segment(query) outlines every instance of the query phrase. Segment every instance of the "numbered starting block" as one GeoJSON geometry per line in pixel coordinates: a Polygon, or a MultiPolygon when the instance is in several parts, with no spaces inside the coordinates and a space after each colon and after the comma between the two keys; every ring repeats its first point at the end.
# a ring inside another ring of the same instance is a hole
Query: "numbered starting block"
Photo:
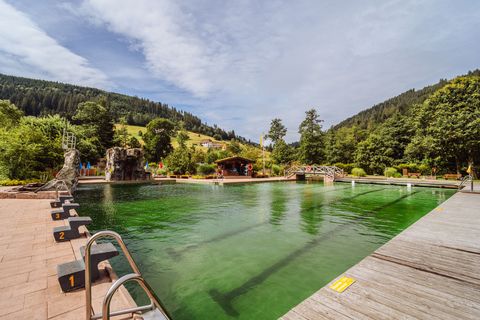
{"type": "Polygon", "coordinates": [[[61,208],[55,209],[51,211],[51,214],[52,220],[62,220],[71,217],[70,211],[73,209],[77,209],[81,206],[77,203],[64,203],[61,208]]]}
{"type": "Polygon", "coordinates": [[[53,228],[53,234],[56,242],[61,242],[79,238],[81,235],[79,231],[79,227],[83,225],[89,225],[92,221],[90,217],[71,217],[67,219],[69,226],[61,226],[53,228]]]}
{"type": "Polygon", "coordinates": [[[55,200],[50,202],[51,208],[59,208],[67,201],[73,201],[73,196],[67,195],[60,195],[58,196],[60,197],[55,200]]]}
{"type": "MultiPolygon", "coordinates": [[[[60,286],[63,292],[66,292],[85,287],[85,248],[81,246],[80,250],[82,255],[82,260],[71,261],[57,266],[57,275],[60,286]]],[[[90,262],[91,260],[91,280],[92,282],[96,280],[100,277],[100,271],[98,268],[98,264],[103,261],[114,257],[119,254],[115,247],[112,243],[102,243],[97,245],[93,245],[91,248],[90,262]]]]}

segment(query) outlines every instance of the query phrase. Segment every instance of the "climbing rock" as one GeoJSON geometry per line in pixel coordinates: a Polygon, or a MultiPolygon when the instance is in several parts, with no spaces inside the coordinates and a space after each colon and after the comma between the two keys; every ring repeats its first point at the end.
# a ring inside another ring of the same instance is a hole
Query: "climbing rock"
{"type": "Polygon", "coordinates": [[[61,183],[57,183],[61,180],[65,181],[66,186],[69,192],[75,191],[78,181],[79,174],[80,156],[80,152],[76,149],[68,149],[64,155],[64,164],[61,170],[57,174],[54,179],[49,181],[43,186],[36,190],[36,192],[42,190],[42,191],[55,190],[57,186],[60,190],[64,190],[64,185],[61,183]]]}
{"type": "Polygon", "coordinates": [[[65,152],[64,157],[64,164],[61,170],[57,174],[55,178],[59,180],[64,180],[67,184],[70,190],[77,185],[78,181],[78,177],[80,176],[79,168],[80,162],[80,152],[76,149],[70,149],[65,152]]]}
{"type": "Polygon", "coordinates": [[[106,165],[105,172],[107,181],[139,180],[146,180],[146,174],[144,168],[144,154],[141,148],[135,148],[127,149],[118,147],[114,147],[107,150],[106,159],[106,165]]]}

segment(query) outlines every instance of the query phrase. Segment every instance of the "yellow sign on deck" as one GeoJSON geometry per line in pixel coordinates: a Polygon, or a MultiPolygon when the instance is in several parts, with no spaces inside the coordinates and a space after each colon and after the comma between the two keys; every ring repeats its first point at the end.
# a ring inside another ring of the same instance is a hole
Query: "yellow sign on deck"
{"type": "Polygon", "coordinates": [[[346,277],[345,276],[340,278],[328,287],[330,288],[340,293],[341,293],[344,291],[351,285],[356,281],[355,279],[346,277]]]}

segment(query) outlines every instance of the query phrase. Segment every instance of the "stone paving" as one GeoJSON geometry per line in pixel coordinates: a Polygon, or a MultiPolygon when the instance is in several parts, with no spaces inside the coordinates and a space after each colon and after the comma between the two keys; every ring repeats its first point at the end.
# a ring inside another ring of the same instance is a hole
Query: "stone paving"
{"type": "MultiPolygon", "coordinates": [[[[58,283],[56,272],[56,265],[80,258],[79,247],[85,244],[86,238],[59,243],[55,242],[52,233],[53,227],[63,225],[67,222],[51,220],[49,200],[9,199],[0,199],[0,320],[9,319],[63,319],[85,319],[85,293],[83,289],[68,293],[63,293],[58,283]]],[[[93,286],[92,294],[93,298],[93,308],[98,314],[101,310],[101,304],[105,293],[111,285],[110,278],[104,277],[100,283],[93,286]]],[[[136,305],[123,287],[115,296],[112,302],[112,310],[136,305]]],[[[130,319],[129,315],[113,319],[130,319]]],[[[107,264],[113,278],[117,277],[107,264]]]]}

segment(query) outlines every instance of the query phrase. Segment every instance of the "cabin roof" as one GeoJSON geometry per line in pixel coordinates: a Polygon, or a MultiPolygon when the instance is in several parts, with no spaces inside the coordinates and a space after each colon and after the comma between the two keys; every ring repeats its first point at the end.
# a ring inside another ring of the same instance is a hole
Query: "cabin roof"
{"type": "Polygon", "coordinates": [[[234,157],[223,158],[225,159],[220,159],[214,162],[218,164],[227,162],[236,161],[244,162],[249,163],[254,163],[255,161],[253,160],[238,156],[232,156],[234,157]]]}

